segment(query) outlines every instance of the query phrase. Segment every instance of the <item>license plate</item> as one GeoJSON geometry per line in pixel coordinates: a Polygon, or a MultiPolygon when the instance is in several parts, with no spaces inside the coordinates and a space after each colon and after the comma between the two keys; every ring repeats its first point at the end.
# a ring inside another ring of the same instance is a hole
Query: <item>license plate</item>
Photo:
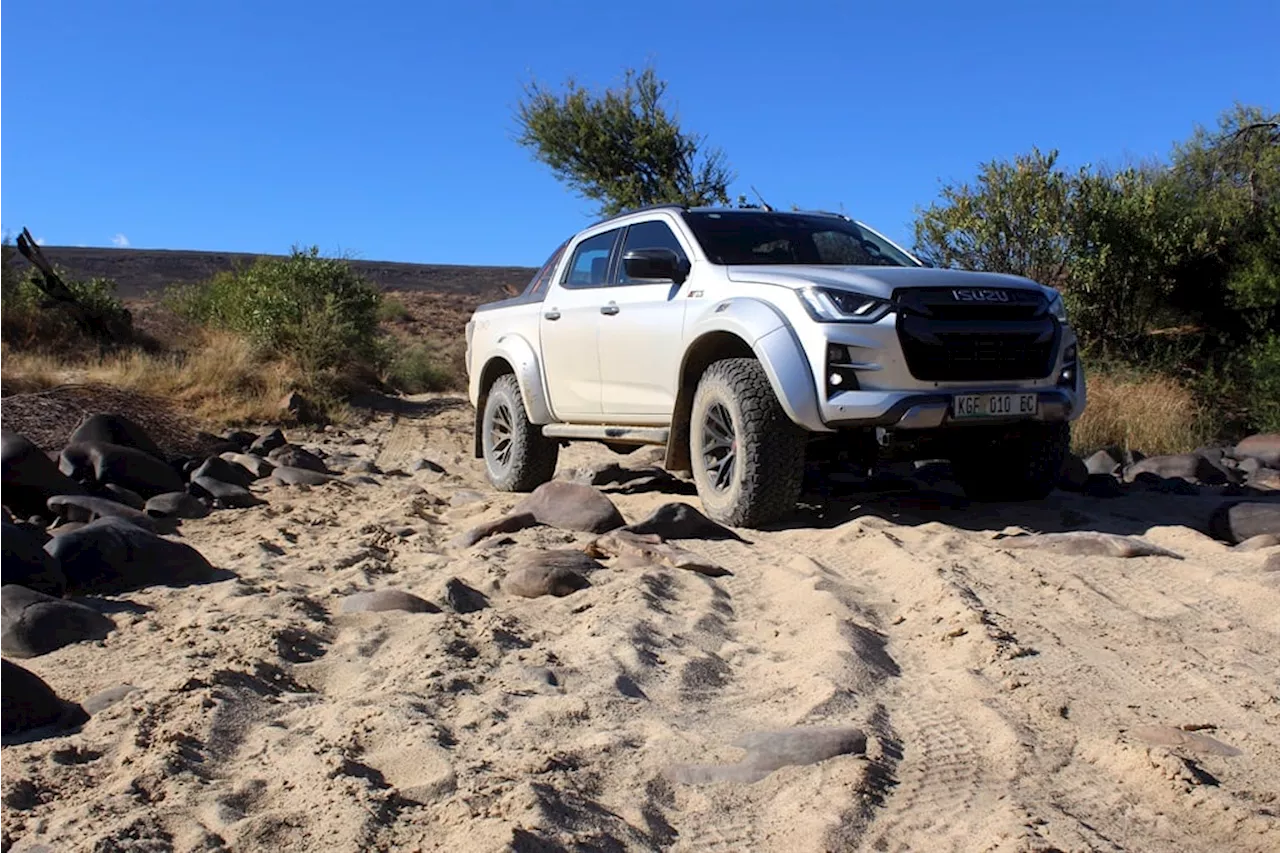
{"type": "Polygon", "coordinates": [[[1038,409],[1038,394],[1022,394],[996,393],[988,394],[956,395],[953,399],[953,413],[956,418],[1018,417],[1036,416],[1038,409]]]}

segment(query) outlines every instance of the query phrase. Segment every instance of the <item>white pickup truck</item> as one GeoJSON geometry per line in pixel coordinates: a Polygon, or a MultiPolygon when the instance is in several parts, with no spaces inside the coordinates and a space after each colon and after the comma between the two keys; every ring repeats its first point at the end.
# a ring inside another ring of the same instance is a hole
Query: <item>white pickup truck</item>
{"type": "Polygon", "coordinates": [[[553,477],[561,443],[580,440],[601,442],[623,453],[642,445],[663,445],[667,470],[691,473],[706,513],[727,524],[752,528],[778,519],[795,508],[806,469],[840,460],[868,467],[884,457],[949,458],[966,493],[978,500],[1038,499],[1053,489],[1069,444],[1069,425],[1085,407],[1085,386],[1075,338],[1058,292],[1022,277],[931,268],[866,225],[834,213],[655,206],[611,218],[577,233],[555,251],[518,297],[479,306],[466,327],[469,397],[476,410],[475,451],[497,489],[526,492],[553,477]]]}

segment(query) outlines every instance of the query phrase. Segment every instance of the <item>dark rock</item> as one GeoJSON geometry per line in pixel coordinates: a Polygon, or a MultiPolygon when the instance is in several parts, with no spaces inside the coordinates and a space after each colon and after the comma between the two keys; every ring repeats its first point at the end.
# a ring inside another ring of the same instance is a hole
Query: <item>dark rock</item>
{"type": "Polygon", "coordinates": [[[3,487],[0,499],[17,517],[26,518],[36,514],[48,519],[47,499],[58,495],[82,495],[88,493],[84,487],[61,472],[57,464],[25,437],[4,429],[0,434],[0,478],[3,487]]]}
{"type": "Polygon", "coordinates": [[[1209,485],[1219,485],[1228,481],[1223,468],[1203,456],[1194,454],[1185,454],[1149,457],[1127,468],[1124,477],[1126,481],[1133,482],[1146,473],[1162,479],[1179,479],[1209,485]]]}
{"type": "Polygon", "coordinates": [[[401,611],[416,613],[441,613],[439,607],[419,597],[398,589],[383,589],[353,594],[345,597],[342,602],[342,612],[368,612],[401,611]]]}
{"type": "Polygon", "coordinates": [[[1012,536],[996,539],[997,547],[1014,549],[1023,548],[1040,548],[1074,556],[1102,556],[1124,558],[1151,556],[1161,556],[1183,559],[1180,555],[1136,537],[1088,531],[1075,531],[1071,532],[1012,536]]]}
{"type": "Polygon", "coordinates": [[[377,486],[382,484],[377,479],[369,475],[355,474],[344,478],[343,482],[352,485],[356,485],[377,486]]]}
{"type": "Polygon", "coordinates": [[[1280,432],[1269,434],[1259,434],[1247,437],[1234,447],[1233,454],[1236,458],[1242,460],[1250,458],[1256,459],[1271,468],[1280,468],[1280,432]]]}
{"type": "Polygon", "coordinates": [[[731,530],[709,519],[693,506],[684,503],[672,502],[660,506],[646,520],[621,528],[629,533],[640,534],[657,534],[662,540],[683,539],[726,540],[744,541],[740,536],[731,530]]]}
{"type": "Polygon", "coordinates": [[[141,426],[124,416],[117,414],[93,414],[83,419],[68,439],[66,444],[83,444],[90,443],[107,444],[135,449],[162,461],[166,458],[160,449],[141,426]]]}
{"type": "Polygon", "coordinates": [[[1254,457],[1247,457],[1238,463],[1237,470],[1247,478],[1253,475],[1267,467],[1258,459],[1254,457]]]}
{"type": "Polygon", "coordinates": [[[135,492],[122,486],[112,483],[107,483],[103,488],[104,497],[138,510],[142,510],[145,506],[145,500],[135,492]]]}
{"type": "Polygon", "coordinates": [[[540,523],[562,529],[596,533],[602,533],[624,526],[625,520],[610,499],[592,487],[574,483],[553,480],[538,487],[512,510],[513,515],[525,513],[531,514],[540,523]]]}
{"type": "Polygon", "coordinates": [[[650,479],[656,476],[671,476],[661,469],[641,470],[625,467],[614,462],[604,464],[564,470],[556,477],[562,480],[589,486],[623,485],[637,480],[650,479]]]}
{"type": "Polygon", "coordinates": [[[1197,483],[1178,477],[1163,478],[1156,474],[1149,472],[1143,472],[1134,477],[1133,484],[1149,491],[1164,494],[1188,496],[1196,496],[1200,494],[1200,487],[1197,483]]]}
{"type": "Polygon", "coordinates": [[[104,639],[115,627],[114,622],[104,614],[78,603],[55,597],[12,583],[6,583],[0,590],[0,647],[9,657],[27,658],[43,655],[73,643],[104,639]]]}
{"type": "Polygon", "coordinates": [[[291,391],[282,398],[279,404],[279,408],[283,416],[292,418],[302,423],[316,423],[323,420],[320,409],[315,403],[296,391],[291,391]]]}
{"type": "Polygon", "coordinates": [[[190,480],[195,480],[202,477],[210,478],[247,488],[257,479],[247,469],[240,465],[226,460],[219,456],[211,456],[192,472],[190,480]]]}
{"type": "Polygon", "coordinates": [[[276,428],[258,438],[250,445],[249,450],[250,453],[261,456],[267,456],[270,452],[286,445],[287,441],[281,430],[276,428]]]}
{"type": "Polygon", "coordinates": [[[222,508],[249,508],[267,503],[246,488],[211,478],[199,477],[192,481],[190,488],[191,493],[199,497],[205,498],[213,502],[215,506],[222,508]]]}
{"type": "Polygon", "coordinates": [[[142,451],[133,448],[104,443],[82,443],[69,445],[62,452],[59,468],[63,473],[79,481],[101,484],[113,483],[130,489],[145,498],[164,493],[181,490],[185,486],[179,473],[168,464],[142,451]]]}
{"type": "Polygon", "coordinates": [[[532,598],[548,595],[562,597],[586,588],[591,585],[583,573],[601,570],[605,567],[581,551],[565,550],[534,552],[518,559],[500,585],[503,590],[517,596],[532,598]]]}
{"type": "Polygon", "coordinates": [[[74,522],[87,522],[102,518],[120,518],[152,532],[161,533],[173,532],[176,528],[176,523],[172,519],[155,518],[141,511],[109,499],[86,496],[56,496],[49,499],[49,509],[61,518],[74,522]]]}
{"type": "Polygon", "coordinates": [[[2,710],[0,714],[0,729],[5,737],[27,733],[47,727],[61,729],[77,726],[87,720],[88,716],[79,705],[62,700],[40,677],[6,659],[1,662],[3,689],[0,699],[2,710]]]}
{"type": "Polygon", "coordinates": [[[470,586],[460,579],[455,577],[449,579],[445,585],[445,599],[450,608],[461,615],[480,611],[490,606],[488,598],[484,594],[470,586]]]}
{"type": "Polygon", "coordinates": [[[301,485],[316,486],[323,485],[334,480],[334,476],[309,469],[281,465],[273,470],[271,477],[273,482],[283,485],[301,485]]]}
{"type": "Polygon", "coordinates": [[[144,507],[144,512],[150,516],[160,518],[198,519],[207,516],[210,511],[207,504],[194,495],[184,491],[167,493],[156,496],[147,501],[144,507]]]}
{"type": "Polygon", "coordinates": [[[450,540],[449,545],[460,548],[468,548],[490,536],[501,533],[513,533],[530,527],[537,526],[538,522],[531,513],[510,514],[493,521],[483,523],[450,540]]]}
{"type": "Polygon", "coordinates": [[[1058,486],[1062,489],[1074,492],[1081,492],[1086,488],[1090,472],[1083,460],[1073,453],[1068,453],[1064,459],[1059,475],[1058,486]]]}
{"type": "Polygon", "coordinates": [[[45,539],[6,520],[2,526],[2,574],[4,584],[15,583],[54,596],[62,596],[66,588],[66,579],[58,562],[44,549],[45,539]]]}
{"type": "Polygon", "coordinates": [[[354,462],[346,469],[348,473],[363,474],[381,474],[382,472],[373,461],[361,459],[354,462]]]}
{"type": "Polygon", "coordinates": [[[233,430],[226,434],[225,439],[239,447],[241,451],[247,451],[259,437],[253,432],[242,430],[233,430]]]}
{"type": "Polygon", "coordinates": [[[1098,498],[1118,498],[1125,494],[1124,486],[1111,474],[1095,473],[1089,475],[1083,491],[1088,496],[1098,498]]]}
{"type": "Polygon", "coordinates": [[[228,462],[235,464],[244,469],[256,480],[269,476],[275,465],[261,457],[247,453],[222,453],[221,458],[228,462]]]}
{"type": "Polygon", "coordinates": [[[85,526],[88,522],[62,522],[51,529],[51,537],[55,537],[63,535],[79,529],[85,526]]]}
{"type": "Polygon", "coordinates": [[[166,539],[119,518],[102,518],[64,536],[56,537],[44,546],[46,551],[60,562],[70,592],[108,593],[134,590],[153,585],[176,586],[213,580],[217,573],[207,560],[191,545],[166,539]]]}
{"type": "Polygon", "coordinates": [[[315,454],[300,447],[292,445],[286,445],[271,451],[268,455],[268,459],[278,466],[285,467],[301,468],[321,473],[330,473],[323,460],[315,454]]]}
{"type": "Polygon", "coordinates": [[[411,471],[415,472],[424,470],[441,474],[446,473],[444,467],[433,461],[425,458],[416,461],[411,467],[411,471]]]}
{"type": "Polygon", "coordinates": [[[1209,533],[1216,539],[1233,544],[1237,544],[1258,536],[1269,534],[1280,535],[1280,503],[1254,502],[1234,502],[1221,505],[1211,515],[1209,521],[1209,533]]]}

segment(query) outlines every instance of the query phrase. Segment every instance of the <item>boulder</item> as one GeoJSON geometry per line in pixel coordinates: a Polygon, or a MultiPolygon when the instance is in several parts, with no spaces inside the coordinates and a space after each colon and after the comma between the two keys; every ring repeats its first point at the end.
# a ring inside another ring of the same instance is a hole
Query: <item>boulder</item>
{"type": "Polygon", "coordinates": [[[66,588],[66,579],[58,562],[45,549],[45,540],[35,533],[4,520],[0,534],[2,549],[2,575],[4,584],[18,584],[54,596],[62,596],[66,588]]]}
{"type": "Polygon", "coordinates": [[[581,551],[565,550],[533,552],[518,559],[500,585],[503,590],[517,596],[533,598],[549,595],[562,597],[591,586],[584,573],[603,569],[602,565],[581,551]]]}
{"type": "Polygon", "coordinates": [[[120,518],[102,518],[64,536],[56,537],[46,544],[45,550],[60,562],[69,591],[86,593],[110,593],[134,590],[153,585],[177,586],[214,580],[216,571],[196,549],[187,544],[166,539],[120,518]]]}
{"type": "Polygon", "coordinates": [[[141,511],[109,499],[86,496],[57,496],[49,499],[49,508],[60,518],[73,522],[81,522],[92,521],[99,518],[120,518],[146,530],[158,533],[168,533],[176,529],[176,525],[172,519],[155,518],[141,511]]]}
{"type": "Polygon", "coordinates": [[[316,486],[323,485],[334,480],[334,476],[326,473],[322,473],[311,469],[280,465],[273,470],[271,474],[273,482],[283,485],[299,485],[316,486]]]}
{"type": "Polygon", "coordinates": [[[247,488],[257,479],[251,472],[241,465],[229,461],[219,456],[211,456],[192,472],[190,480],[205,477],[247,488]]]}
{"type": "Polygon", "coordinates": [[[275,465],[264,458],[248,453],[222,453],[221,458],[243,468],[256,480],[269,476],[275,465]]]}
{"type": "Polygon", "coordinates": [[[163,461],[165,456],[157,445],[140,425],[122,415],[116,414],[93,414],[83,419],[68,439],[67,444],[98,443],[126,447],[141,451],[155,458],[163,461]]]}
{"type": "Polygon", "coordinates": [[[744,541],[739,535],[728,528],[713,521],[689,504],[673,502],[661,505],[648,517],[642,521],[622,528],[627,532],[637,534],[656,534],[661,540],[682,539],[726,540],[744,541]]]}
{"type": "Polygon", "coordinates": [[[1115,475],[1120,469],[1123,464],[1106,450],[1099,450],[1090,456],[1084,463],[1089,474],[1098,474],[1115,475]]]}
{"type": "Polygon", "coordinates": [[[102,487],[103,497],[141,511],[145,506],[145,500],[135,492],[122,486],[113,483],[109,483],[102,487]]]}
{"type": "Polygon", "coordinates": [[[511,533],[539,525],[532,513],[512,513],[493,521],[482,523],[453,538],[448,544],[453,547],[460,548],[468,548],[493,535],[501,533],[511,533]]]}
{"type": "Polygon", "coordinates": [[[147,453],[130,447],[98,442],[88,442],[68,445],[62,452],[59,466],[61,471],[75,480],[103,485],[113,483],[134,491],[145,499],[162,493],[182,490],[185,485],[179,473],[167,463],[147,453]]]}
{"type": "Polygon", "coordinates": [[[410,593],[395,589],[382,589],[373,591],[351,594],[344,598],[341,606],[342,612],[369,612],[402,611],[414,613],[441,613],[440,607],[410,593]]]}
{"type": "Polygon", "coordinates": [[[445,468],[432,460],[424,458],[420,458],[410,468],[411,472],[426,471],[433,473],[443,474],[446,473],[445,468]]]}
{"type": "Polygon", "coordinates": [[[1135,482],[1142,474],[1150,474],[1165,480],[1174,478],[1207,485],[1218,485],[1228,482],[1223,468],[1201,455],[1192,453],[1149,457],[1125,469],[1124,479],[1129,482],[1135,482]]]}
{"type": "Polygon", "coordinates": [[[1221,505],[1211,515],[1209,521],[1209,531],[1214,538],[1232,544],[1238,544],[1254,537],[1269,534],[1280,535],[1280,502],[1233,502],[1221,505]]]}
{"type": "Polygon", "coordinates": [[[490,606],[487,596],[467,584],[459,578],[453,577],[446,582],[445,589],[445,599],[450,608],[461,615],[480,611],[490,606]]]}
{"type": "Polygon", "coordinates": [[[242,430],[231,430],[224,437],[226,441],[236,445],[242,451],[247,451],[259,437],[253,432],[242,430]]]}
{"type": "Polygon", "coordinates": [[[1248,477],[1247,482],[1248,486],[1254,489],[1265,491],[1280,491],[1280,470],[1267,467],[1261,467],[1248,477]]]}
{"type": "Polygon", "coordinates": [[[49,517],[47,502],[50,497],[61,495],[83,495],[88,493],[84,487],[61,472],[57,464],[25,437],[4,429],[0,434],[0,477],[2,484],[0,499],[18,518],[27,518],[34,515],[49,517]]]}
{"type": "Polygon", "coordinates": [[[223,508],[249,508],[267,503],[242,486],[207,477],[197,477],[192,482],[190,486],[191,493],[199,497],[212,501],[215,506],[223,508]]]}
{"type": "Polygon", "coordinates": [[[73,643],[104,639],[115,627],[114,622],[104,614],[78,603],[55,597],[12,583],[6,583],[0,590],[0,648],[7,657],[29,658],[45,654],[73,643]]]}
{"type": "Polygon", "coordinates": [[[1125,492],[1124,486],[1111,474],[1091,473],[1082,492],[1088,496],[1098,498],[1115,498],[1123,496],[1125,492]]]}
{"type": "Polygon", "coordinates": [[[33,673],[6,659],[0,662],[0,675],[3,685],[0,701],[2,708],[0,715],[0,733],[7,737],[29,733],[47,727],[61,729],[77,726],[87,720],[88,716],[78,704],[68,702],[60,698],[47,683],[33,673]]]}
{"type": "Polygon", "coordinates": [[[286,445],[287,441],[281,430],[276,428],[254,440],[247,451],[253,455],[266,456],[272,451],[286,445]]]}
{"type": "Polygon", "coordinates": [[[1066,491],[1081,492],[1086,488],[1090,473],[1084,461],[1074,453],[1068,453],[1064,459],[1059,474],[1058,487],[1066,491]]]}
{"type": "Polygon", "coordinates": [[[512,515],[531,514],[538,523],[562,529],[594,533],[603,533],[624,526],[625,520],[611,500],[594,488],[580,484],[553,480],[540,486],[513,508],[512,515]]]}
{"type": "Polygon", "coordinates": [[[1237,444],[1232,452],[1237,459],[1256,459],[1265,465],[1272,468],[1280,468],[1280,432],[1269,434],[1258,434],[1247,437],[1237,444]]]}
{"type": "Polygon", "coordinates": [[[1074,531],[1070,532],[1023,535],[1000,538],[994,542],[998,547],[1014,549],[1025,548],[1040,548],[1072,556],[1101,556],[1123,558],[1159,556],[1183,559],[1181,555],[1136,537],[1090,531],[1074,531]]]}
{"type": "Polygon", "coordinates": [[[323,460],[315,454],[295,445],[285,445],[270,452],[267,458],[277,466],[299,468],[310,470],[321,473],[330,473],[323,460]]]}
{"type": "Polygon", "coordinates": [[[287,418],[292,418],[303,423],[315,423],[323,420],[319,407],[312,401],[297,391],[289,391],[280,401],[279,405],[280,413],[287,418]]]}
{"type": "Polygon", "coordinates": [[[187,491],[165,493],[154,497],[147,501],[144,507],[144,512],[149,516],[157,518],[198,519],[209,515],[210,509],[206,503],[187,491]]]}

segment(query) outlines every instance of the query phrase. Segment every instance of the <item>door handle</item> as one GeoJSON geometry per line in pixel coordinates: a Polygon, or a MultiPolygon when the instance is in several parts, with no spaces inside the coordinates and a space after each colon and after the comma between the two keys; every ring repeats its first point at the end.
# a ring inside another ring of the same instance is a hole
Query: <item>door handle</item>
{"type": "Polygon", "coordinates": [[[544,315],[545,319],[552,321],[560,319],[561,314],[557,309],[552,309],[545,312],[544,315]]]}
{"type": "Polygon", "coordinates": [[[620,310],[616,303],[610,302],[610,303],[601,307],[600,312],[605,315],[617,315],[620,310]]]}

